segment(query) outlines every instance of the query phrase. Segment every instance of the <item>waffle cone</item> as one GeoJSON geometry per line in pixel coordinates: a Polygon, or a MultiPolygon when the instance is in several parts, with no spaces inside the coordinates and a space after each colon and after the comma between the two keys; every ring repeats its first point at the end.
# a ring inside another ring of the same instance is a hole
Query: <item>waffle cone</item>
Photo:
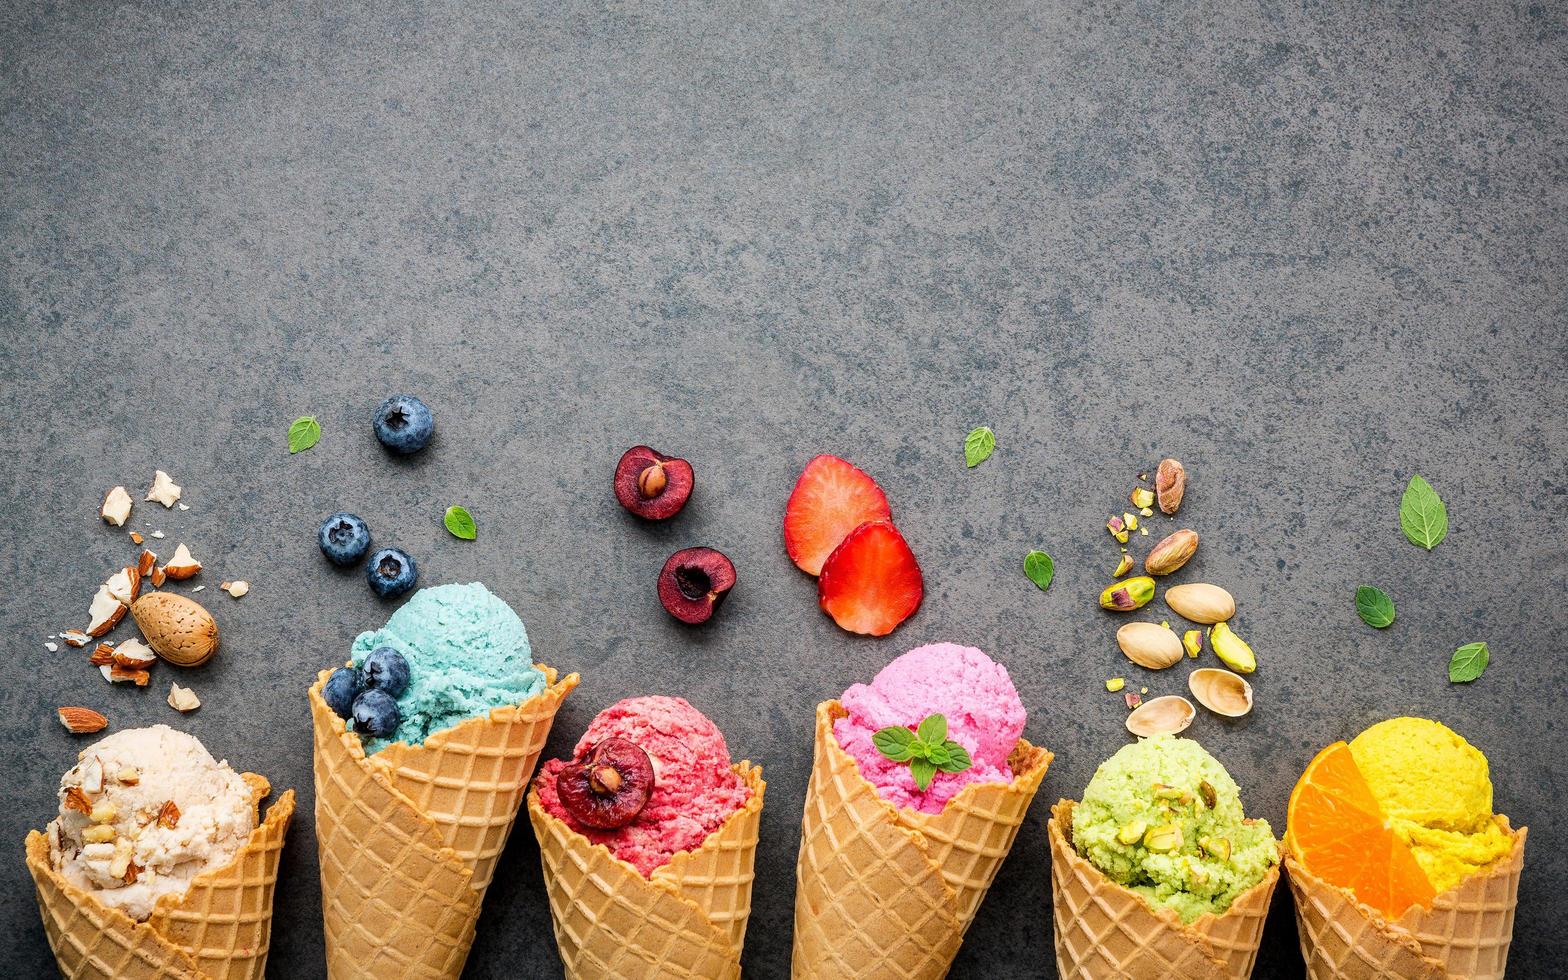
{"type": "Polygon", "coordinates": [[[1431,908],[1414,907],[1392,922],[1358,901],[1350,891],[1329,884],[1307,871],[1292,853],[1287,855],[1286,863],[1295,903],[1299,939],[1310,980],[1345,978],[1414,978],[1436,980],[1502,978],[1507,964],[1527,829],[1512,830],[1504,816],[1495,818],[1514,839],[1510,855],[1434,898],[1431,908]]]}
{"type": "MultiPolygon", "coordinates": [[[[158,900],[148,921],[140,923],[65,880],[52,866],[46,834],[32,830],[26,840],[26,862],[36,884],[36,895],[45,930],[62,976],[73,980],[259,980],[264,974],[270,939],[273,895],[285,835],[295,809],[292,789],[275,801],[232,862],[196,875],[184,895],[165,895],[158,900]]],[[[271,790],[266,778],[245,772],[258,807],[271,790]]]]}
{"type": "Polygon", "coordinates": [[[321,672],[309,693],[314,725],[316,813],[328,974],[333,978],[365,977],[454,978],[461,973],[472,942],[482,900],[559,706],[579,680],[574,673],[557,682],[555,670],[541,666],[547,689],[519,705],[501,707],[430,736],[420,747],[396,743],[367,758],[360,740],[326,704],[320,692],[331,670],[321,672]]]}
{"type": "Polygon", "coordinates": [[[836,700],[820,703],[816,712],[815,756],[805,804],[798,864],[792,976],[797,980],[854,977],[860,980],[944,977],[965,933],[1010,847],[1053,756],[1021,739],[1008,762],[1016,775],[1010,784],[971,784],[950,800],[940,815],[891,806],[861,774],[855,760],[843,750],[833,732],[833,723],[848,713],[836,700]]]}
{"type": "Polygon", "coordinates": [[[528,794],[528,811],[540,848],[542,865],[558,947],[567,980],[604,980],[610,978],[705,980],[731,980],[740,976],[740,959],[750,907],[754,863],[765,786],[760,769],[742,761],[733,768],[753,790],[747,804],[735,812],[695,850],[680,852],[646,878],[602,844],[594,844],[540,806],[537,788],[528,794]]]}
{"type": "Polygon", "coordinates": [[[1105,978],[1208,980],[1241,980],[1251,975],[1273,892],[1280,877],[1277,863],[1259,883],[1238,896],[1223,915],[1206,914],[1186,925],[1173,910],[1152,908],[1141,896],[1104,875],[1077,852],[1071,842],[1073,801],[1061,800],[1053,808],[1048,830],[1052,856],[1053,912],[1058,970],[1063,980],[1101,980],[1105,978]]]}

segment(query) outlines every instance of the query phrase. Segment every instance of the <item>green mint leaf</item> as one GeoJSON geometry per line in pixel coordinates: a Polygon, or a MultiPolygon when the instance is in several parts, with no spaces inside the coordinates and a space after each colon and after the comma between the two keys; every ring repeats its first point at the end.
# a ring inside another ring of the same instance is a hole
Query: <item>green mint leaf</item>
{"type": "Polygon", "coordinates": [[[996,438],[994,432],[988,427],[982,426],[974,429],[965,438],[964,447],[967,468],[973,468],[990,457],[995,447],[996,438]]]}
{"type": "Polygon", "coordinates": [[[928,789],[937,770],[937,766],[928,760],[917,758],[910,761],[911,773],[916,787],[923,792],[928,789]]]}
{"type": "Polygon", "coordinates": [[[1486,642],[1464,644],[1453,653],[1448,668],[1448,676],[1451,683],[1467,683],[1478,679],[1489,664],[1489,651],[1486,642]]]}
{"type": "Polygon", "coordinates": [[[1369,586],[1359,586],[1355,594],[1355,602],[1358,614],[1365,623],[1373,628],[1382,629],[1391,624],[1395,618],[1395,606],[1391,599],[1380,589],[1369,586]]]}
{"type": "Polygon", "coordinates": [[[909,762],[915,755],[917,739],[914,732],[902,726],[891,726],[877,731],[872,738],[874,747],[884,756],[894,762],[909,762]]]}
{"type": "Polygon", "coordinates": [[[1039,588],[1043,591],[1049,587],[1054,577],[1054,563],[1052,558],[1042,551],[1034,550],[1028,553],[1024,560],[1024,571],[1026,576],[1039,588]]]}
{"type": "Polygon", "coordinates": [[[316,416],[307,416],[296,419],[288,429],[288,444],[290,455],[307,450],[316,445],[321,436],[321,428],[316,416]]]}
{"type": "Polygon", "coordinates": [[[461,506],[453,505],[446,510],[444,517],[444,523],[447,530],[455,537],[466,540],[475,540],[477,536],[477,529],[474,520],[468,511],[461,506]]]}
{"type": "Polygon", "coordinates": [[[964,771],[972,767],[973,763],[966,749],[959,743],[952,741],[948,741],[941,747],[946,750],[947,758],[946,763],[938,763],[939,769],[944,772],[955,773],[964,771]]]}
{"type": "Polygon", "coordinates": [[[919,724],[917,733],[919,740],[929,747],[940,746],[947,738],[947,721],[944,715],[937,713],[927,717],[919,724]]]}
{"type": "Polygon", "coordinates": [[[950,761],[950,754],[945,744],[928,745],[924,754],[924,758],[941,769],[950,761]]]}
{"type": "Polygon", "coordinates": [[[1448,531],[1448,520],[1445,505],[1435,490],[1420,475],[1413,475],[1402,497],[1399,514],[1402,530],[1409,541],[1428,550],[1432,549],[1444,539],[1448,531]]]}

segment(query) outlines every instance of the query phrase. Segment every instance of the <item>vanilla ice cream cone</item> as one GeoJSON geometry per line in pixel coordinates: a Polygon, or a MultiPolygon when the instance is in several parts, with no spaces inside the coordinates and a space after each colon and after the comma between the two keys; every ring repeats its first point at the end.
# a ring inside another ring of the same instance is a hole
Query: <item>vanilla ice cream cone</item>
{"type": "MultiPolygon", "coordinates": [[[[184,893],[160,896],[148,921],[140,922],[67,881],[52,865],[47,835],[33,830],[26,839],[26,863],[32,875],[45,930],[62,976],[74,980],[163,980],[259,980],[264,974],[270,940],[273,894],[285,835],[295,807],[292,789],[276,800],[230,863],[197,874],[184,893]]],[[[257,808],[271,789],[265,778],[246,772],[257,808]]]]}

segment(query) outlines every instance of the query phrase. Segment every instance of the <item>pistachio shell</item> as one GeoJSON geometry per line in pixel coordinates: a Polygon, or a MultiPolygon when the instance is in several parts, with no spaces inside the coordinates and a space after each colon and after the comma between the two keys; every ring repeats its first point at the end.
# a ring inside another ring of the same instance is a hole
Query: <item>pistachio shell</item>
{"type": "Polygon", "coordinates": [[[1176,695],[1167,695],[1145,702],[1129,714],[1126,721],[1126,727],[1131,733],[1140,737],[1146,737],[1159,734],[1177,734],[1185,730],[1195,717],[1196,710],[1187,699],[1176,695]]]}
{"type": "Polygon", "coordinates": [[[1203,668],[1194,671],[1189,675],[1188,682],[1189,689],[1198,703],[1214,713],[1228,717],[1243,717],[1251,711],[1253,704],[1253,695],[1251,685],[1246,679],[1231,671],[1214,668],[1203,668]]]}
{"type": "Polygon", "coordinates": [[[1156,670],[1167,668],[1180,661],[1183,655],[1183,647],[1181,641],[1173,631],[1167,627],[1147,622],[1134,622],[1122,626],[1117,632],[1117,642],[1124,655],[1136,665],[1156,670]]]}
{"type": "Polygon", "coordinates": [[[1179,615],[1191,621],[1206,624],[1213,624],[1230,619],[1235,613],[1235,601],[1229,592],[1217,586],[1204,583],[1189,583],[1168,588],[1164,595],[1166,603],[1179,615]]]}
{"type": "Polygon", "coordinates": [[[190,667],[202,665],[214,655],[219,645],[219,632],[213,617],[202,605],[187,597],[167,592],[152,592],[140,597],[131,607],[132,614],[148,644],[162,658],[176,665],[190,667]]]}

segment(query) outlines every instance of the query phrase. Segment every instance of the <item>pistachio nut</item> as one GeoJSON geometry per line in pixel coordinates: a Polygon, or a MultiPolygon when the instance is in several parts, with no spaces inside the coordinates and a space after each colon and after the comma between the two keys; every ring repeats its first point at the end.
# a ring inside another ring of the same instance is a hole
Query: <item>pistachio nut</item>
{"type": "Polygon", "coordinates": [[[1147,822],[1140,818],[1135,818],[1120,828],[1117,834],[1117,842],[1130,846],[1136,844],[1142,840],[1147,830],[1147,822]]]}
{"type": "Polygon", "coordinates": [[[1209,636],[1211,645],[1219,659],[1236,672],[1243,674],[1253,672],[1256,668],[1255,656],[1249,645],[1233,632],[1226,622],[1218,622],[1212,628],[1209,636]]]}
{"type": "Polygon", "coordinates": [[[1119,578],[1131,570],[1134,564],[1134,560],[1129,554],[1123,553],[1117,566],[1113,574],[1113,578],[1119,578]]]}
{"type": "Polygon", "coordinates": [[[1099,602],[1101,607],[1110,610],[1122,612],[1136,610],[1149,602],[1154,596],[1155,586],[1152,578],[1144,576],[1126,579],[1108,586],[1101,594],[1099,602]]]}
{"type": "Polygon", "coordinates": [[[1112,516],[1108,521],[1106,525],[1107,529],[1118,542],[1125,544],[1128,540],[1128,529],[1120,516],[1112,516]]]}
{"type": "Polygon", "coordinates": [[[1105,680],[1105,686],[1107,691],[1112,693],[1121,691],[1125,685],[1125,678],[1118,677],[1105,680]]]}
{"type": "Polygon", "coordinates": [[[1130,500],[1133,506],[1141,511],[1152,506],[1155,501],[1155,494],[1147,488],[1141,487],[1137,487],[1130,493],[1130,500]]]}
{"type": "Polygon", "coordinates": [[[1166,458],[1159,464],[1155,478],[1155,491],[1159,508],[1163,513],[1170,515],[1175,514],[1182,501],[1186,483],[1186,472],[1181,462],[1172,458],[1166,458]]]}
{"type": "Polygon", "coordinates": [[[1170,667],[1182,660],[1183,650],[1180,640],[1171,629],[1155,624],[1144,622],[1127,623],[1117,631],[1117,643],[1124,655],[1135,664],[1149,669],[1158,670],[1170,667]]]}
{"type": "Polygon", "coordinates": [[[1193,629],[1184,632],[1182,638],[1183,645],[1190,658],[1198,658],[1202,648],[1202,630],[1193,629]]]}
{"type": "MultiPolygon", "coordinates": [[[[1187,699],[1174,695],[1166,695],[1137,705],[1127,718],[1125,725],[1129,732],[1142,738],[1160,734],[1178,734],[1189,727],[1197,711],[1187,699]]],[[[1134,696],[1129,693],[1129,699],[1134,696]]]]}
{"type": "Polygon", "coordinates": [[[1145,558],[1144,564],[1146,572],[1151,575],[1165,575],[1175,572],[1186,564],[1193,556],[1199,543],[1199,535],[1191,529],[1183,529],[1175,532],[1160,541],[1145,558]]]}
{"type": "Polygon", "coordinates": [[[1144,835],[1143,844],[1147,850],[1158,853],[1169,853],[1180,849],[1183,843],[1183,836],[1181,826],[1173,823],[1151,828],[1144,835]]]}
{"type": "Polygon", "coordinates": [[[1201,780],[1198,787],[1200,797],[1208,809],[1214,809],[1217,805],[1218,800],[1216,788],[1206,780],[1201,780]]]}
{"type": "Polygon", "coordinates": [[[1224,862],[1230,859],[1232,851],[1231,841],[1227,838],[1203,836],[1198,840],[1199,847],[1206,853],[1217,860],[1224,862]]]}
{"type": "Polygon", "coordinates": [[[1235,601],[1229,592],[1220,587],[1205,583],[1189,583],[1168,588],[1164,594],[1165,602],[1179,615],[1196,623],[1213,624],[1230,619],[1235,614],[1235,601]]]}
{"type": "Polygon", "coordinates": [[[1135,531],[1139,529],[1139,524],[1137,516],[1131,513],[1124,512],[1122,516],[1123,521],[1128,531],[1135,531]]]}

